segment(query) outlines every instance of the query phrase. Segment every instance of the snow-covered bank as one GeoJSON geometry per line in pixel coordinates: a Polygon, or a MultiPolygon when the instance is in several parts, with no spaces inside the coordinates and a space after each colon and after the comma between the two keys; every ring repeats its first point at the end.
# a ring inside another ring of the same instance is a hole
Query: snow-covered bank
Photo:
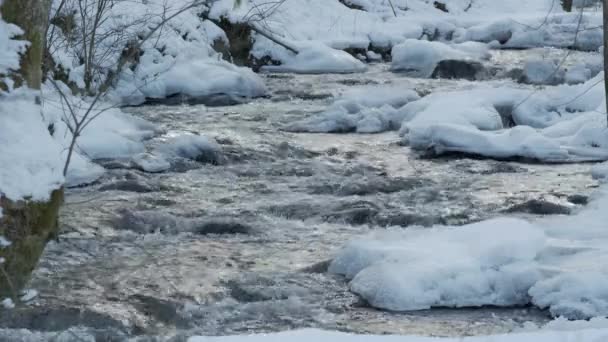
{"type": "Polygon", "coordinates": [[[608,219],[605,209],[608,204],[608,188],[603,186],[589,206],[573,216],[549,217],[532,222],[510,218],[500,218],[459,227],[437,226],[431,229],[413,228],[406,230],[392,230],[375,233],[350,243],[336,256],[330,267],[330,272],[344,275],[351,280],[350,288],[375,307],[396,311],[417,310],[435,307],[459,307],[493,305],[506,306],[531,304],[548,309],[552,315],[578,319],[608,315],[608,289],[604,285],[608,278],[608,232],[605,223],[608,219]]]}
{"type": "Polygon", "coordinates": [[[187,342],[281,342],[285,341],[296,342],[304,342],[312,340],[322,342],[554,342],[558,341],[565,342],[599,342],[608,339],[608,327],[604,322],[601,328],[590,328],[578,330],[560,330],[544,329],[540,331],[489,336],[446,338],[411,336],[392,336],[356,335],[338,332],[334,332],[311,329],[272,334],[256,335],[249,335],[218,337],[192,337],[187,342]]]}

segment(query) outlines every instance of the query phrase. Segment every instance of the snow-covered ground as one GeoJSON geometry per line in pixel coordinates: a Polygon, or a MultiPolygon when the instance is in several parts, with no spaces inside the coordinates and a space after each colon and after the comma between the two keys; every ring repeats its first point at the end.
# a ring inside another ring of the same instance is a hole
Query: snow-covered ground
{"type": "MultiPolygon", "coordinates": [[[[389,336],[355,335],[337,332],[324,331],[311,329],[273,334],[243,336],[217,337],[192,337],[187,342],[280,342],[284,341],[297,342],[304,342],[312,340],[322,342],[554,342],[558,341],[565,342],[598,342],[608,340],[608,329],[604,321],[601,328],[592,328],[572,330],[553,330],[555,327],[533,332],[486,336],[453,338],[442,338],[411,336],[389,336]]],[[[591,324],[582,324],[591,326],[591,324]]]]}

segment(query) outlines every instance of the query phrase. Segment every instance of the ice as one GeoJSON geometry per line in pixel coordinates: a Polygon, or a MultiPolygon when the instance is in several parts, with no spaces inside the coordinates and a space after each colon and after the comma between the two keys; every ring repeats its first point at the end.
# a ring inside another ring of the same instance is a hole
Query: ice
{"type": "Polygon", "coordinates": [[[608,200],[608,188],[602,186],[589,206],[572,216],[548,217],[531,222],[512,218],[499,218],[458,227],[438,226],[429,229],[415,228],[378,232],[351,242],[337,254],[330,266],[330,272],[340,274],[351,280],[350,288],[375,307],[397,311],[426,309],[433,307],[455,307],[492,305],[507,306],[531,304],[548,309],[555,317],[562,316],[571,319],[583,319],[608,315],[608,291],[604,285],[608,279],[608,231],[605,226],[608,215],[605,211],[608,200]]]}
{"type": "Polygon", "coordinates": [[[471,42],[467,43],[450,45],[439,42],[433,42],[410,39],[396,46],[392,50],[392,70],[397,71],[404,71],[414,76],[421,77],[430,77],[435,69],[438,63],[443,60],[466,60],[479,61],[490,57],[487,46],[484,44],[475,43],[471,42]]]}
{"type": "Polygon", "coordinates": [[[299,44],[298,48],[298,53],[287,56],[280,61],[283,63],[279,66],[267,66],[262,69],[268,71],[289,72],[315,74],[322,73],[353,73],[362,72],[366,70],[365,64],[344,51],[334,49],[323,44],[305,43],[307,44],[299,44]]]}

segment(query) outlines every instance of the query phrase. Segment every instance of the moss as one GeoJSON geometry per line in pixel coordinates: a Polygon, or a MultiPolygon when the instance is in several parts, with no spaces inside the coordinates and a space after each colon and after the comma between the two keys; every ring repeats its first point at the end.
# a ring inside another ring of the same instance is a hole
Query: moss
{"type": "Polygon", "coordinates": [[[48,202],[19,201],[15,202],[4,198],[0,198],[0,206],[3,211],[3,215],[0,219],[0,234],[12,242],[9,247],[0,249],[0,257],[5,259],[3,266],[4,272],[0,276],[0,297],[12,296],[14,292],[20,290],[25,286],[37,264],[47,242],[58,234],[58,213],[63,200],[63,190],[55,190],[48,202]]]}

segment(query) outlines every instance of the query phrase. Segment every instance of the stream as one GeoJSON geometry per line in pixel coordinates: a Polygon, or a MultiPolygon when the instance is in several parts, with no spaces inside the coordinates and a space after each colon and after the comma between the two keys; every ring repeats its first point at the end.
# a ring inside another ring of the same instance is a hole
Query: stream
{"type": "MultiPolygon", "coordinates": [[[[68,190],[61,216],[62,235],[49,245],[29,287],[38,290],[38,295],[31,303],[0,315],[1,336],[24,336],[38,332],[58,333],[75,326],[96,336],[101,341],[121,340],[128,336],[139,336],[140,340],[154,340],[154,336],[171,336],[178,342],[193,334],[218,335],[265,332],[311,327],[360,333],[459,336],[507,332],[522,327],[526,321],[542,324],[550,319],[548,313],[531,307],[438,309],[396,313],[375,310],[349,291],[345,279],[326,273],[328,260],[348,241],[378,229],[405,229],[409,226],[442,224],[459,225],[501,215],[513,215],[528,218],[575,209],[597,185],[589,175],[590,164],[541,164],[486,160],[457,156],[426,158],[399,144],[397,131],[371,135],[349,134],[306,134],[281,131],[283,125],[315,115],[332,103],[332,98],[348,88],[363,85],[388,84],[422,93],[473,88],[478,82],[443,80],[415,79],[390,72],[387,63],[372,64],[366,73],[351,75],[328,74],[318,75],[262,74],[271,96],[240,105],[225,107],[207,107],[202,105],[144,106],[124,110],[159,125],[165,133],[147,142],[150,148],[187,131],[213,138],[222,146],[222,154],[214,164],[186,163],[160,174],[144,173],[115,160],[102,162],[110,170],[97,184],[68,190]]],[[[546,52],[532,51],[494,51],[493,64],[519,66],[530,54],[546,52]]],[[[496,86],[516,84],[510,80],[485,81],[496,86]]],[[[573,53],[572,60],[585,58],[585,53],[573,53]]]]}

